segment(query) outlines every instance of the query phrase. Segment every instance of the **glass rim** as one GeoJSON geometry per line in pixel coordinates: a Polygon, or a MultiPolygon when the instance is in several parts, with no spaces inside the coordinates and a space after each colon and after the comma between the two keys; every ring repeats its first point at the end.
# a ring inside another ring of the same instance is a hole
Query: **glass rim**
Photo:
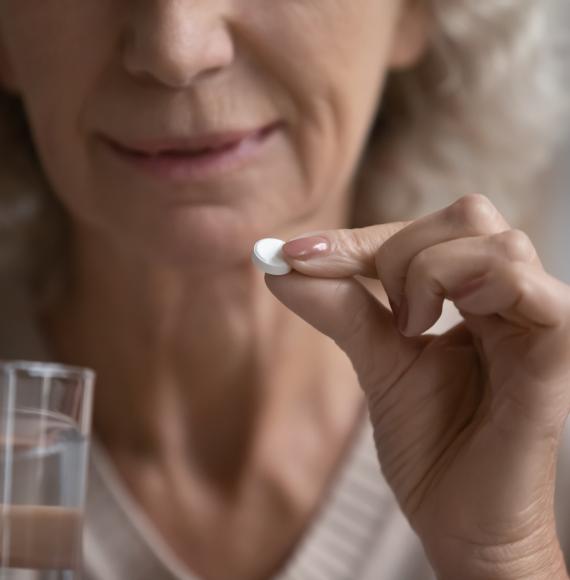
{"type": "Polygon", "coordinates": [[[30,379],[43,381],[52,379],[66,381],[65,388],[80,392],[81,401],[77,415],[73,418],[82,435],[89,436],[91,429],[93,399],[96,374],[92,369],[77,366],[73,366],[52,362],[0,359],[0,386],[2,386],[2,378],[6,379],[8,383],[16,383],[22,378],[26,377],[30,379]]]}
{"type": "Polygon", "coordinates": [[[88,384],[93,382],[95,378],[95,372],[89,368],[51,362],[20,360],[12,360],[0,359],[0,371],[14,372],[23,372],[32,377],[40,378],[45,377],[67,379],[78,379],[88,384]]]}

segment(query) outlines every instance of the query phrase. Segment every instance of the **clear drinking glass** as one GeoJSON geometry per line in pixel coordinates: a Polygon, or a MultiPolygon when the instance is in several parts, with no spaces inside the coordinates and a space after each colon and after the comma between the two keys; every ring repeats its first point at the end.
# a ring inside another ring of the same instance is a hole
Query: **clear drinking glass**
{"type": "Polygon", "coordinates": [[[0,362],[0,580],[78,580],[81,572],[82,528],[86,487],[88,446],[90,429],[94,373],[87,369],[51,364],[15,361],[0,362]]]}

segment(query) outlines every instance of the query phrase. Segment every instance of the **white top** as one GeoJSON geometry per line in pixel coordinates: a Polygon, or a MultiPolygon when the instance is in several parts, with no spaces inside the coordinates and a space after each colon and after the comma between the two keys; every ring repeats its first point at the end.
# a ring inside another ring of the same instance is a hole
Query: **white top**
{"type": "MultiPolygon", "coordinates": [[[[323,498],[319,513],[310,525],[284,569],[273,580],[434,580],[434,576],[426,559],[419,541],[402,515],[378,466],[370,426],[364,422],[327,496],[323,498]]],[[[199,580],[170,550],[123,484],[102,448],[95,441],[92,446],[88,487],[85,539],[85,580],[199,580]]],[[[33,325],[22,294],[0,281],[0,358],[19,358],[45,360],[45,352],[33,325]]],[[[558,476],[557,511],[560,538],[566,554],[570,556],[570,460],[570,433],[567,432],[562,450],[558,476]]]]}

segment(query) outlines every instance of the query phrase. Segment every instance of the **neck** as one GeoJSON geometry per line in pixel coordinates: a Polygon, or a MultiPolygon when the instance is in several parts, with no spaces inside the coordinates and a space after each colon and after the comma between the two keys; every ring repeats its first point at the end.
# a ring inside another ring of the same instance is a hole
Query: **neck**
{"type": "Polygon", "coordinates": [[[94,432],[118,460],[165,460],[170,456],[183,456],[209,479],[224,484],[233,484],[262,440],[270,448],[272,439],[283,439],[283,433],[298,430],[343,430],[351,420],[359,397],[349,363],[333,344],[280,305],[266,289],[262,275],[247,263],[230,271],[195,274],[155,265],[113,247],[105,247],[103,240],[77,239],[73,271],[74,283],[65,299],[45,316],[44,327],[58,359],[95,368],[98,374],[94,412],[94,432]]]}

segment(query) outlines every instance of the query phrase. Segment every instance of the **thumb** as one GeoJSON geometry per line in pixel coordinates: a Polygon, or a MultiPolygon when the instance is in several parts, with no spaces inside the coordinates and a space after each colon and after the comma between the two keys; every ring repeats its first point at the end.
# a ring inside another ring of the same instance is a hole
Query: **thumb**
{"type": "Polygon", "coordinates": [[[322,278],[313,278],[294,272],[286,276],[274,276],[266,275],[266,284],[277,299],[315,328],[335,341],[349,357],[358,375],[361,384],[366,391],[368,386],[393,383],[418,355],[420,339],[407,339],[398,332],[392,313],[379,302],[365,287],[352,277],[342,279],[322,278]]]}

